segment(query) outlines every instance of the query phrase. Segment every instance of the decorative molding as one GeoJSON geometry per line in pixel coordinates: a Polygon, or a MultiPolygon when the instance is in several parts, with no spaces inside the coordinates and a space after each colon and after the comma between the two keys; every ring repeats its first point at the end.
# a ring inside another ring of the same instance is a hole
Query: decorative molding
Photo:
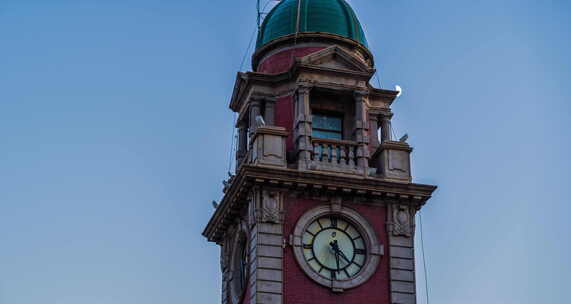
{"type": "Polygon", "coordinates": [[[412,209],[418,209],[429,199],[436,186],[399,182],[376,178],[364,178],[360,176],[346,174],[311,171],[300,171],[293,169],[243,164],[214,214],[202,233],[208,240],[220,243],[226,231],[242,208],[248,204],[248,195],[253,187],[270,186],[274,189],[279,189],[289,196],[296,197],[304,193],[314,193],[311,195],[319,195],[326,194],[330,196],[337,193],[347,196],[351,196],[355,199],[363,199],[371,203],[382,204],[388,199],[394,200],[403,204],[412,204],[412,209]]]}
{"type": "Polygon", "coordinates": [[[391,218],[389,231],[391,231],[394,236],[399,236],[412,237],[413,233],[414,225],[414,215],[415,211],[408,206],[404,205],[397,205],[392,206],[391,218]]]}
{"type": "Polygon", "coordinates": [[[275,191],[263,190],[262,194],[261,217],[261,222],[272,223],[283,223],[283,196],[281,192],[275,191]]]}

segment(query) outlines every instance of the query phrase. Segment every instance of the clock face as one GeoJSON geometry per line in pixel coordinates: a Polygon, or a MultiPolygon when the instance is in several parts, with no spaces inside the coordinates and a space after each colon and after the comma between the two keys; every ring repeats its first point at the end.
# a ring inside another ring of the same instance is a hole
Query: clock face
{"type": "Polygon", "coordinates": [[[248,261],[247,260],[247,249],[246,244],[243,244],[239,250],[239,258],[238,273],[239,277],[238,286],[240,293],[245,289],[247,282],[248,261]]]}
{"type": "Polygon", "coordinates": [[[309,224],[303,233],[302,237],[303,255],[305,260],[312,269],[321,276],[330,280],[346,280],[357,276],[365,264],[367,256],[367,252],[366,243],[362,235],[356,227],[348,221],[336,215],[327,215],[318,218],[309,224]]]}
{"type": "Polygon", "coordinates": [[[240,300],[246,288],[248,281],[248,248],[248,244],[245,236],[240,236],[238,240],[234,245],[232,261],[232,278],[230,287],[231,289],[231,294],[232,298],[231,303],[238,303],[240,300]]]}

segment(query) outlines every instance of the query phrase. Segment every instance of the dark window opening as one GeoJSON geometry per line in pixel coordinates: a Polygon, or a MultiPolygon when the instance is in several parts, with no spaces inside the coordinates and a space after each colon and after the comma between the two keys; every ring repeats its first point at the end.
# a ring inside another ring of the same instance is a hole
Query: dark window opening
{"type": "Polygon", "coordinates": [[[337,115],[318,113],[313,114],[312,127],[312,137],[321,138],[331,139],[342,140],[343,136],[343,120],[341,115],[337,115]]]}

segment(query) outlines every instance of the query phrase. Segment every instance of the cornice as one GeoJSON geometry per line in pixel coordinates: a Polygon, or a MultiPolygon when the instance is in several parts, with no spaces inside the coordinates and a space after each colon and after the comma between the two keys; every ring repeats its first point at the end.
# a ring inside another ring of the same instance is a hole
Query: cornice
{"type": "Polygon", "coordinates": [[[257,185],[284,189],[291,193],[298,192],[319,192],[329,195],[360,197],[372,200],[408,204],[420,208],[431,196],[437,186],[382,180],[384,179],[355,175],[330,173],[314,171],[302,171],[293,169],[248,165],[244,164],[240,169],[216,211],[203,231],[203,235],[210,241],[219,242],[227,226],[233,222],[247,200],[248,193],[253,186],[257,185]]]}
{"type": "MultiPolygon", "coordinates": [[[[374,68],[367,72],[338,69],[301,63],[298,59],[296,61],[288,71],[278,74],[269,74],[254,72],[238,73],[229,107],[233,112],[238,112],[242,107],[245,97],[253,85],[264,85],[270,87],[274,87],[284,83],[296,81],[299,76],[304,73],[311,73],[338,76],[361,80],[367,82],[371,79],[375,72],[374,68]]],[[[332,87],[333,84],[323,84],[324,88],[326,86],[332,87]]],[[[355,86],[351,88],[363,90],[363,88],[355,86]]],[[[314,86],[320,86],[317,82],[314,86]]]]}

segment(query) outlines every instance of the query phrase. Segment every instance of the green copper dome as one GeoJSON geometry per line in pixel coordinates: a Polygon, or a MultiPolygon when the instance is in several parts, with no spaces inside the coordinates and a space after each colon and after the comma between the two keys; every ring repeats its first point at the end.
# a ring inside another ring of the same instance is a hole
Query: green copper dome
{"type": "Polygon", "coordinates": [[[274,7],[266,17],[259,31],[256,48],[259,48],[264,45],[273,40],[290,34],[316,32],[335,34],[348,38],[360,43],[366,47],[368,47],[366,39],[362,28],[354,12],[347,2],[343,0],[282,0],[279,4],[274,7]]]}

